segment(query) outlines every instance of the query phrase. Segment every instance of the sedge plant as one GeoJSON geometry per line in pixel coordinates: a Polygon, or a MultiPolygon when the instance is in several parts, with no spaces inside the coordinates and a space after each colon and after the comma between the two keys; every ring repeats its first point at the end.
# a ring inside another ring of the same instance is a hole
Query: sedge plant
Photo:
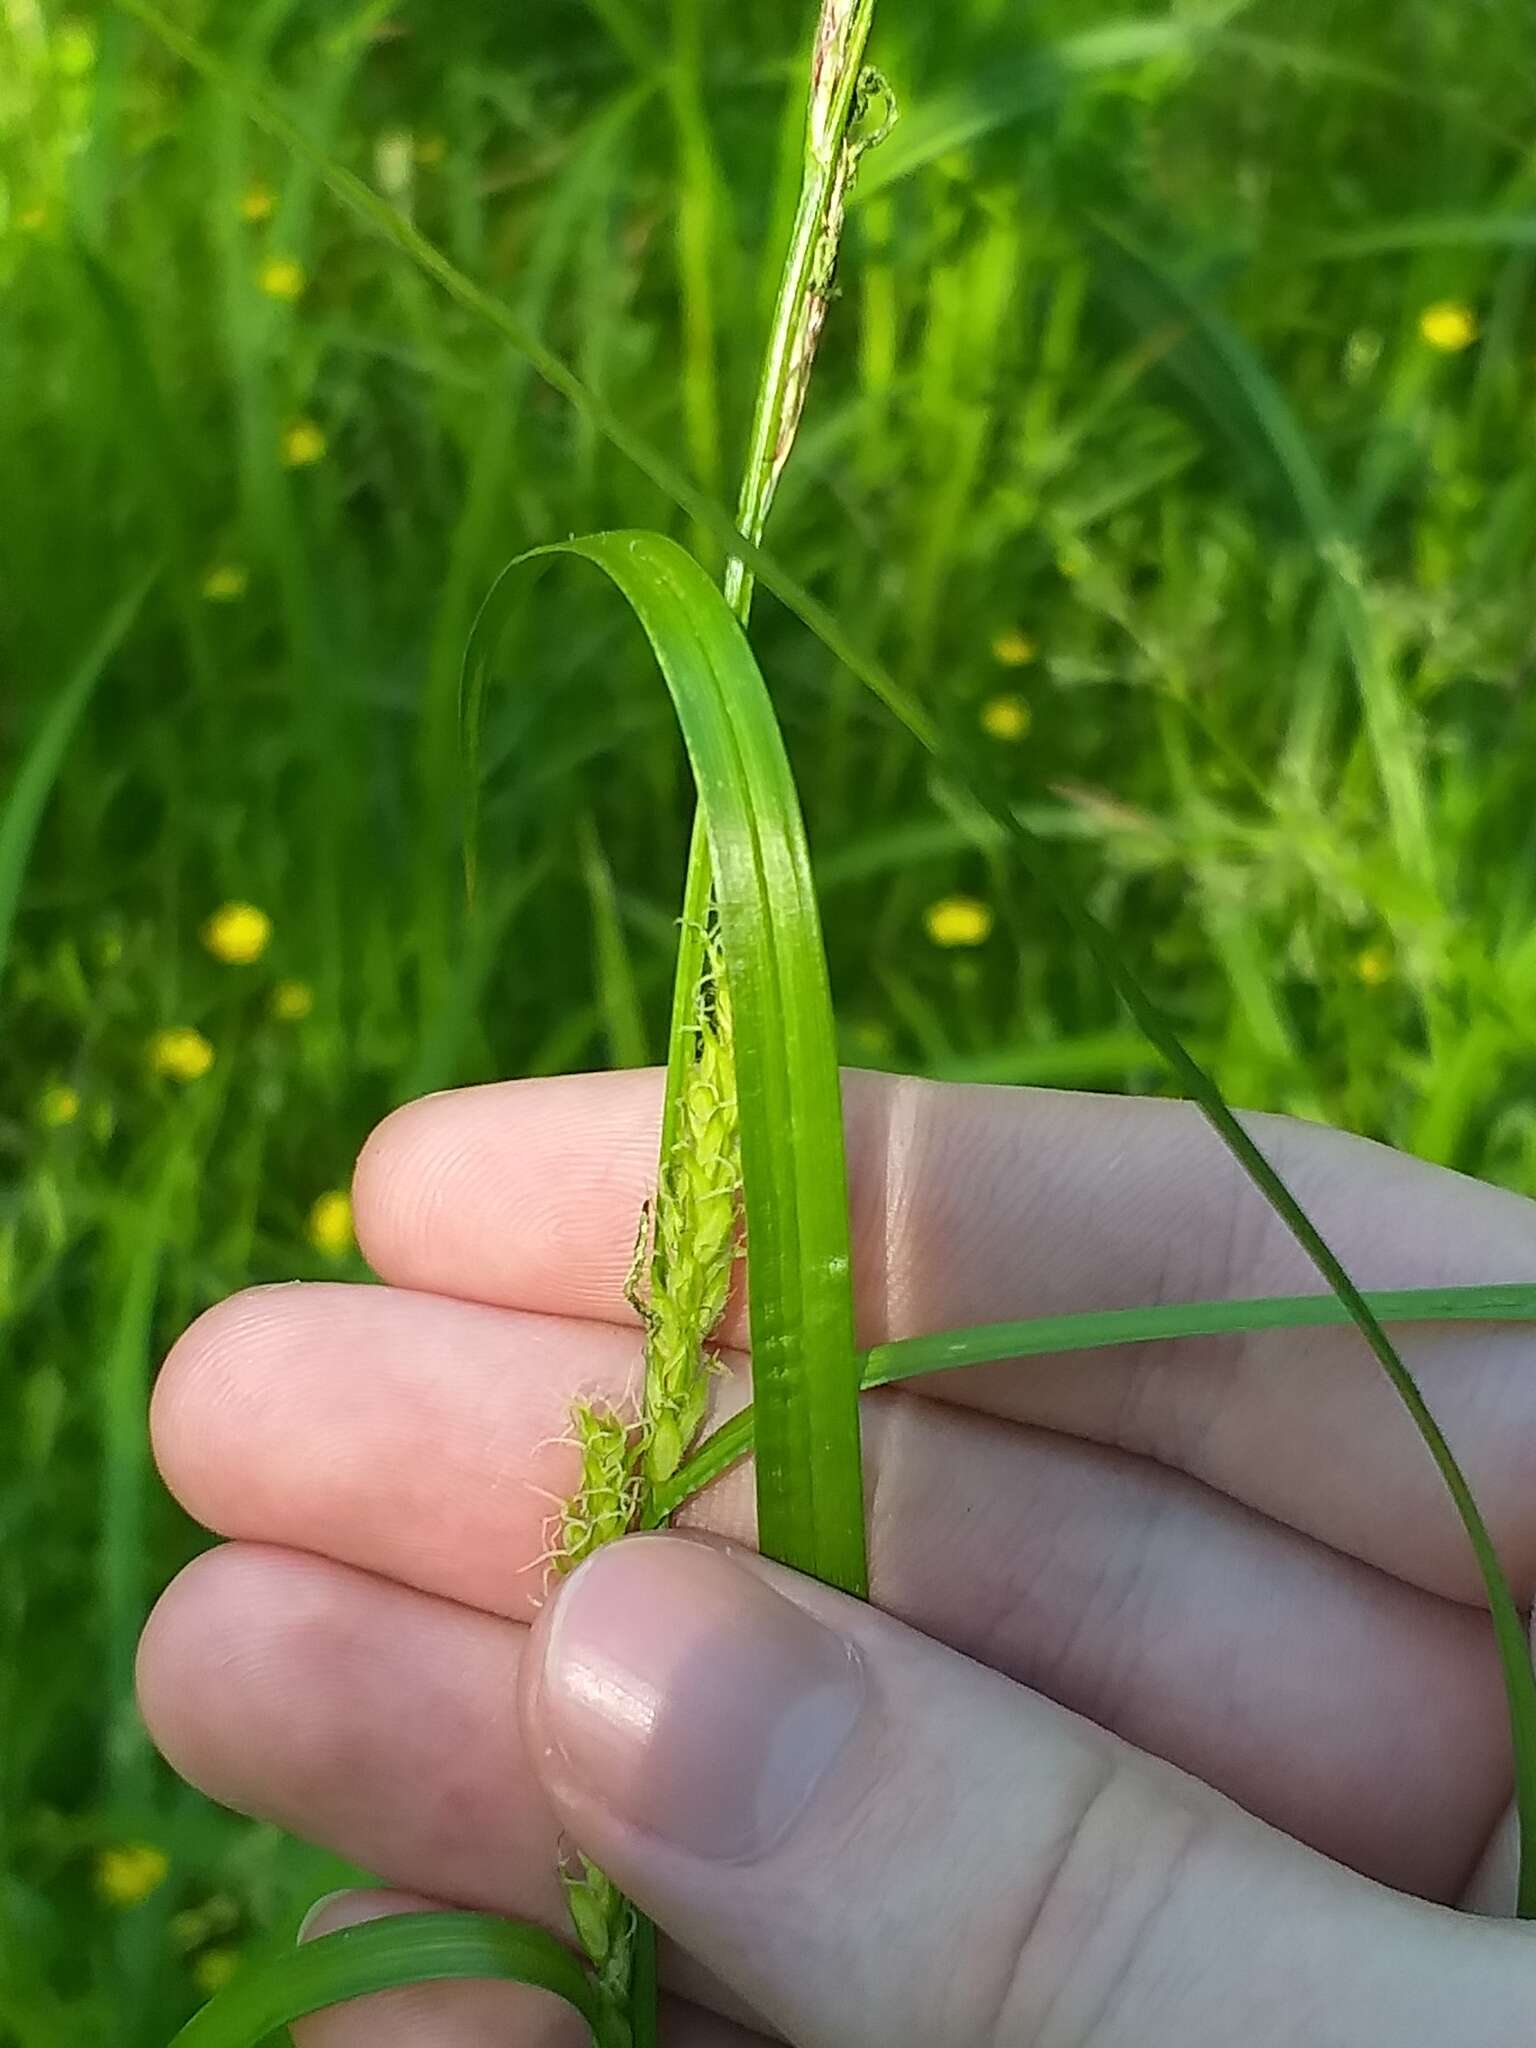
{"type": "MultiPolygon", "coordinates": [[[[796,436],[833,290],[843,223],[861,160],[891,121],[890,90],[864,63],[876,0],[823,0],[812,46],[803,182],[761,379],[736,517],[694,486],[397,212],[324,154],[273,101],[142,0],[119,3],[175,52],[229,89],[253,118],[312,162],[331,189],[462,305],[486,320],[729,554],[723,591],[687,550],[657,532],[609,532],[535,551],[505,571],[479,616],[464,668],[463,749],[472,794],[480,720],[515,579],[566,561],[599,570],[625,599],[648,639],[677,717],[699,798],[680,927],[656,1196],[640,1219],[630,1293],[644,1331],[643,1381],[631,1410],[576,1409],[580,1486],[557,1517],[550,1549],[557,1574],[634,1527],[656,1527],[749,1448],[755,1452],[760,1541],[765,1553],[857,1596],[868,1590],[857,1404],[860,1389],[963,1365],[1185,1335],[1354,1323],[1409,1411],[1455,1502],[1481,1566],[1509,1693],[1523,1849],[1519,1909],[1536,1915],[1536,1694],[1520,1616],[1467,1481],[1385,1328],[1391,1322],[1532,1317],[1536,1287],[1447,1289],[1364,1297],[1125,961],[983,763],[762,549],[768,516],[796,436]],[[769,695],[745,634],[756,581],[766,582],[934,758],[944,778],[1002,834],[1255,1185],[1311,1256],[1330,1292],[1317,1297],[1118,1311],[952,1332],[856,1351],[840,1092],[827,970],[799,800],[769,695]],[[711,1341],[744,1246],[753,1380],[751,1409],[699,1443],[710,1405],[711,1341]]],[[[543,1929],[460,1912],[406,1916],[334,1933],[236,1980],[182,2031],[184,2048],[254,2048],[273,2028],[330,2004],[406,1984],[474,1976],[540,1985],[579,2012],[597,2048],[646,2048],[657,2039],[654,1931],[579,1850],[564,1872],[575,1947],[543,1929]]]]}

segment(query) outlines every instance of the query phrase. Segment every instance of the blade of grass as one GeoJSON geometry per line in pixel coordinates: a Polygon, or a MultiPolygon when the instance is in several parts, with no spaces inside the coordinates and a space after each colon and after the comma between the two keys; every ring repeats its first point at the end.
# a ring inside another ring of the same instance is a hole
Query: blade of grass
{"type": "Polygon", "coordinates": [[[174,1205],[195,1169],[195,1142],[188,1124],[172,1124],[130,1197],[114,1208],[101,1253],[109,1317],[101,1335],[99,1398],[100,1464],[100,1532],[98,1570],[111,1726],[108,1748],[108,1790],[123,1804],[145,1793],[149,1770],[149,1745],[134,1706],[134,1658],[149,1602],[144,1562],[151,1467],[146,1416],[153,1368],[153,1322],[174,1205]]]}
{"type": "MultiPolygon", "coordinates": [[[[949,1370],[1126,1345],[1265,1331],[1346,1326],[1352,1318],[1335,1295],[1213,1301],[1067,1314],[970,1328],[887,1343],[860,1354],[861,1386],[866,1391],[949,1370]]],[[[1371,1292],[1364,1297],[1380,1321],[1396,1323],[1521,1322],[1536,1320],[1536,1284],[1506,1284],[1371,1292]]],[[[754,1414],[750,1405],[708,1436],[654,1502],[657,1520],[672,1514],[754,1448],[754,1414]]]]}
{"type": "MultiPolygon", "coordinates": [[[[1471,97],[1430,90],[1380,67],[1359,63],[1322,47],[1252,34],[1209,18],[1200,22],[1122,21],[1106,23],[979,69],[960,85],[932,94],[873,169],[860,197],[867,199],[952,153],[968,147],[1053,104],[1071,84],[1183,54],[1201,60],[1221,55],[1245,59],[1256,68],[1357,86],[1402,101],[1432,106],[1459,122],[1517,147],[1519,139],[1490,126],[1471,97]]],[[[1246,0],[1228,10],[1231,17],[1246,11],[1246,0]]]]}
{"type": "Polygon", "coordinates": [[[1008,1083],[1022,1085],[1079,1088],[1145,1074],[1154,1061],[1142,1035],[1121,1028],[1092,1033],[1062,1035],[1040,1042],[998,1045],[981,1052],[950,1053],[930,1063],[930,1077],[947,1081],[1008,1083]]]}
{"type": "Polygon", "coordinates": [[[1459,250],[1482,247],[1507,248],[1536,248],[1536,215],[1500,214],[1454,214],[1417,216],[1300,240],[1289,253],[1302,261],[1326,263],[1443,247],[1459,250]]]}
{"type": "Polygon", "coordinates": [[[627,0],[586,0],[587,9],[607,31],[638,73],[645,77],[655,68],[657,60],[647,29],[627,0]]]}
{"type": "Polygon", "coordinates": [[[1107,23],[1028,53],[1013,61],[989,66],[951,91],[930,95],[922,107],[904,121],[898,135],[873,166],[860,194],[864,200],[1052,101],[1073,81],[1198,49],[1214,33],[1207,25],[1170,22],[1123,21],[1107,23]]]}
{"type": "Polygon", "coordinates": [[[583,815],[580,826],[581,864],[592,916],[594,973],[611,1063],[619,1069],[644,1066],[648,1058],[644,1023],[630,952],[617,905],[612,870],[590,813],[583,815]]]}
{"type": "Polygon", "coordinates": [[[35,735],[0,810],[0,978],[4,972],[27,862],[46,803],[65,759],[69,744],[93,695],[135,621],[154,577],[145,577],[113,607],[35,735]]]}
{"type": "Polygon", "coordinates": [[[1096,218],[1093,225],[1107,246],[1102,273],[1134,318],[1154,326],[1174,317],[1188,328],[1187,341],[1164,360],[1217,425],[1258,447],[1281,482],[1316,558],[1351,664],[1398,855],[1406,872],[1430,890],[1435,866],[1425,798],[1407,710],[1380,658],[1341,510],[1302,427],[1277,383],[1243,337],[1215,310],[1117,224],[1096,218]]]}
{"type": "Polygon", "coordinates": [[[722,283],[717,275],[723,246],[716,217],[721,205],[721,182],[710,130],[703,56],[703,31],[699,0],[672,0],[672,44],[667,93],[679,162],[675,193],[674,245],[683,347],[681,370],[686,427],[693,472],[701,486],[713,496],[719,492],[722,470],[716,300],[722,283]]]}
{"type": "MultiPolygon", "coordinates": [[[[692,557],[663,535],[618,532],[535,551],[532,562],[573,555],[599,567],[625,596],[648,636],[674,705],[695,776],[734,1017],[736,1078],[749,1261],[749,1310],[761,1462],[771,1477],[760,1493],[764,1549],[796,1568],[859,1596],[867,1591],[841,1103],[832,1013],[819,921],[797,796],[770,701],[747,642],[723,596],[692,557]]],[[[485,688],[495,656],[505,575],[477,624],[466,671],[466,755],[474,761],[485,688]]]]}
{"type": "Polygon", "coordinates": [[[103,258],[82,240],[76,240],[74,251],[89,301],[97,313],[121,387],[122,401],[113,411],[159,536],[159,551],[166,565],[166,581],[181,629],[189,670],[203,693],[213,692],[217,679],[213,653],[198,602],[193,564],[193,538],[186,508],[194,501],[182,433],[164,394],[138,313],[121,283],[103,258]]]}
{"type": "MultiPolygon", "coordinates": [[[[1227,1104],[1210,1074],[1187,1049],[1175,1028],[1142,984],[1114,939],[1058,871],[1051,851],[1020,821],[990,770],[973,755],[956,764],[962,780],[1016,840],[1029,873],[1109,981],[1133,1018],[1260,1194],[1286,1225],[1356,1325],[1412,1419],[1451,1496],[1476,1557],[1488,1599],[1508,1699],[1521,1844],[1518,1914],[1536,1919],[1536,1679],[1524,1624],[1478,1506],[1459,1464],[1413,1376],[1334,1251],[1227,1104]]],[[[895,695],[886,699],[903,716],[906,696],[882,671],[880,679],[895,695]]],[[[950,751],[935,741],[935,751],[945,759],[950,751]]]]}
{"type": "Polygon", "coordinates": [[[625,2048],[613,2029],[589,1975],[572,1954],[543,1929],[467,1912],[400,1915],[344,1929],[303,1944],[258,1970],[247,1972],[214,1998],[177,2034],[173,2048],[259,2048],[273,2031],[307,2015],[361,1997],[407,1985],[464,1980],[517,1982],[548,1991],[570,2005],[587,2024],[595,2048],[625,2048]]]}

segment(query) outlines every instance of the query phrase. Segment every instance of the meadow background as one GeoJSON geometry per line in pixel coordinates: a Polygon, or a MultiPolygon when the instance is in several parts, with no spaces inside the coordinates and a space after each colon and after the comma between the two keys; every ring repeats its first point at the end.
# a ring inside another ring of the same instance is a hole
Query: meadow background
{"type": "MultiPolygon", "coordinates": [[[[179,1789],[150,1756],[130,1704],[131,1646],[148,1601],[199,1541],[152,1477],[142,1418],[156,1357],[201,1306],[254,1279],[355,1272],[344,1192],[360,1140],[388,1107],[428,1087],[658,1057],[690,803],[672,718],[628,616],[578,572],[530,585],[489,735],[481,891],[469,915],[459,869],[454,695],[471,616],[497,568],[529,543],[613,524],[661,525],[716,552],[508,347],[112,5],[0,0],[0,1797],[0,2045],[159,2048],[198,2000],[343,1875],[331,1861],[179,1789]]],[[[1536,1192],[1536,805],[1536,19],[1514,0],[1227,0],[1159,7],[1077,0],[882,0],[875,44],[906,118],[866,171],[805,436],[770,546],[944,718],[968,725],[1235,1101],[1324,1117],[1536,1192]]],[[[616,412],[728,503],[796,171],[810,0],[176,0],[175,18],[281,95],[305,127],[575,366],[616,412]]],[[[1003,851],[802,626],[766,597],[754,633],[802,780],[847,1059],[932,1074],[1120,1090],[1161,1085],[1136,1036],[1003,851]]]]}

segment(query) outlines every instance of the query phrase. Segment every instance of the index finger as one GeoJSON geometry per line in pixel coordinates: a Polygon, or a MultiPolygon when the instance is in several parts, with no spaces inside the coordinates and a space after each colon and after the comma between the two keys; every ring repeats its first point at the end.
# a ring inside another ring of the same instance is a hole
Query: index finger
{"type": "MultiPolygon", "coordinates": [[[[1008,1088],[947,1086],[858,1072],[844,1077],[859,1335],[865,1345],[965,1325],[1158,1302],[1323,1291],[1316,1269],[1191,1105],[1008,1088]]],[[[1274,1517],[1436,1591],[1480,1601],[1480,1581],[1453,1510],[1406,1414],[1353,1331],[1321,1330],[1135,1347],[949,1374],[921,1383],[923,1393],[1110,1444],[1165,1462],[1274,1517]]],[[[400,1285],[605,1322],[632,1319],[623,1295],[639,1211],[654,1184],[662,1079],[653,1072],[502,1084],[428,1098],[393,1114],[364,1148],[355,1186],[360,1239],[380,1275],[400,1285]]],[[[1520,1281],[1536,1272],[1536,1204],[1324,1127],[1259,1115],[1245,1121],[1361,1286],[1376,1288],[1520,1281]]],[[[1536,1516],[1528,1474],[1536,1437],[1532,1340],[1521,1327],[1402,1328],[1398,1340],[1468,1472],[1517,1587],[1536,1581],[1536,1516]]]]}

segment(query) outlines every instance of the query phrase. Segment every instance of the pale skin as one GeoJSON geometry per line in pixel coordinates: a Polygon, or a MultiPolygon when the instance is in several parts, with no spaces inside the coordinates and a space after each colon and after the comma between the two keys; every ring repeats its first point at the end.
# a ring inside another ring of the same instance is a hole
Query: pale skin
{"type": "MultiPolygon", "coordinates": [[[[206,1314],[174,1349],[154,1397],[155,1449],[172,1490],[228,1542],[172,1585],[145,1631],[139,1682],[148,1725],[174,1766],[213,1797],[335,1848],[394,1888],[328,1902],[310,1932],[413,1905],[450,1903],[562,1924],[554,1866],[561,1831],[602,1862],[668,1934],[663,2039],[685,2048],[1091,2048],[1498,2048],[1536,2035],[1536,1939],[1508,1921],[1510,1772],[1503,1692],[1472,1555],[1418,1438],[1358,1338],[1343,1330],[1164,1345],[956,1373],[866,1401],[874,1603],[865,1609],[754,1558],[748,1472],[694,1504],[690,1533],[629,1539],[544,1601],[545,1516],[575,1479],[564,1419],[576,1395],[621,1397],[639,1349],[623,1286],[654,1165],[660,1081],[643,1073],[508,1085],[427,1099],[389,1118],[365,1149],[354,1190],[360,1240],[384,1288],[308,1285],[251,1291],[206,1314]]],[[[1314,1272],[1193,1110],[1176,1105],[849,1077],[847,1093],[861,1338],[865,1341],[1051,1311],[1321,1289],[1314,1272]]],[[[1536,1267],[1536,1204],[1320,1128],[1260,1117],[1253,1130],[1363,1286],[1530,1280],[1536,1267]]],[[[1536,1340],[1519,1325],[1397,1332],[1474,1485],[1520,1602],[1536,1585],[1536,1340]]],[[[394,1994],[302,2023],[302,2048],[575,2048],[584,2030],[540,1993],[470,1984],[394,1994]]]]}

